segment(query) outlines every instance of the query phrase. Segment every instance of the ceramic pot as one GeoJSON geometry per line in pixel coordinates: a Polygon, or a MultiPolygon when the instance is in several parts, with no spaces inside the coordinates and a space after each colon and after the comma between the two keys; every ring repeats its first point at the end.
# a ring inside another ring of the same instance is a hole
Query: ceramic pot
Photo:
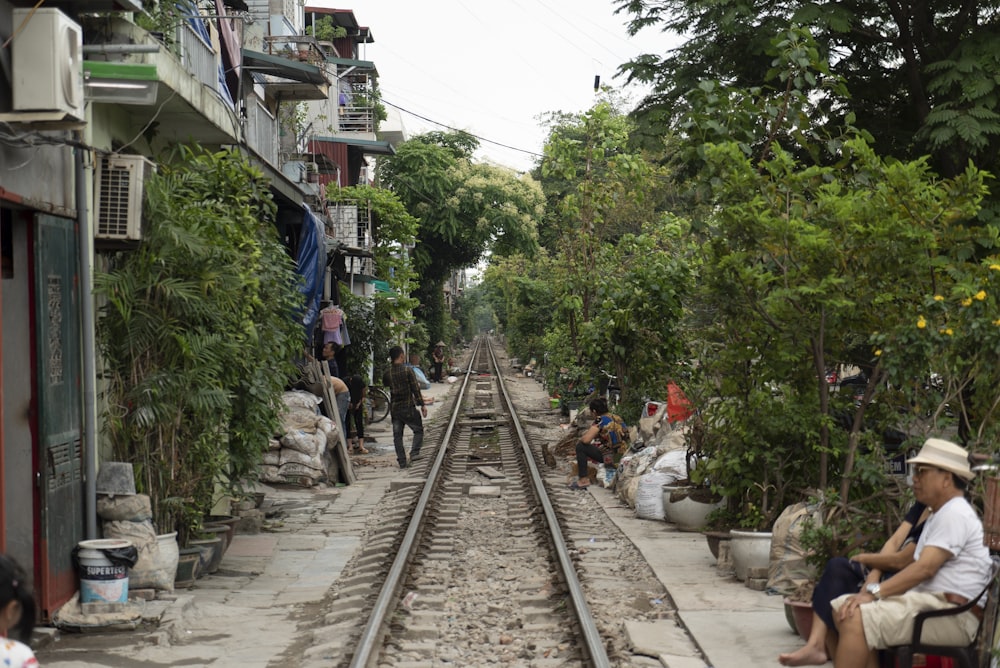
{"type": "Polygon", "coordinates": [[[189,539],[188,543],[190,547],[196,547],[201,551],[200,568],[200,575],[211,574],[217,571],[222,557],[222,548],[221,550],[222,539],[217,536],[209,538],[203,538],[189,539]]]}
{"type": "Polygon", "coordinates": [[[174,588],[187,588],[192,586],[199,574],[201,553],[199,547],[178,549],[178,564],[174,581],[174,588]]]}
{"type": "Polygon", "coordinates": [[[208,523],[203,523],[200,533],[202,537],[209,537],[216,536],[220,538],[221,542],[221,551],[223,555],[228,548],[230,543],[230,527],[222,524],[208,523]]]}
{"type": "Polygon", "coordinates": [[[208,515],[204,517],[203,526],[216,525],[225,525],[228,529],[228,539],[230,545],[235,534],[235,529],[236,525],[239,521],[239,517],[231,515],[208,515]]]}
{"type": "Polygon", "coordinates": [[[795,601],[785,597],[784,602],[787,616],[790,609],[793,623],[793,629],[800,635],[803,640],[808,640],[811,631],[813,620],[813,610],[811,602],[807,601],[795,601]]]}
{"type": "Polygon", "coordinates": [[[706,527],[708,514],[724,505],[724,500],[713,495],[704,487],[664,485],[662,489],[662,497],[665,520],[675,525],[681,531],[698,531],[706,527]]]}
{"type": "Polygon", "coordinates": [[[704,532],[707,540],[710,551],[715,559],[719,558],[720,543],[723,541],[728,541],[732,539],[729,530],[725,531],[708,531],[704,532]]]}
{"type": "Polygon", "coordinates": [[[176,574],[179,558],[179,547],[176,538],[177,532],[162,534],[156,536],[157,543],[160,555],[160,563],[165,573],[169,574],[172,581],[176,579],[176,574]]]}
{"type": "Polygon", "coordinates": [[[748,568],[767,568],[769,564],[772,533],[767,532],[732,530],[730,547],[733,560],[735,573],[738,580],[745,581],[747,577],[748,568]]]}

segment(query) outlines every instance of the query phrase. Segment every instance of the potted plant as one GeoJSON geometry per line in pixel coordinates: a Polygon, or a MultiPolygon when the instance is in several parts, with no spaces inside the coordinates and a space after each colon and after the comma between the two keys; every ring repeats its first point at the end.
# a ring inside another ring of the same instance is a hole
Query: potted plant
{"type": "Polygon", "coordinates": [[[346,27],[335,25],[331,16],[326,15],[318,18],[316,20],[309,29],[312,36],[318,41],[331,43],[347,36],[347,32],[346,27]]]}
{"type": "Polygon", "coordinates": [[[692,475],[696,469],[697,453],[688,449],[685,459],[688,474],[686,478],[663,486],[662,498],[665,520],[672,523],[681,531],[699,531],[706,527],[711,514],[725,505],[725,499],[713,491],[703,476],[695,476],[699,482],[692,481],[692,475]]]}

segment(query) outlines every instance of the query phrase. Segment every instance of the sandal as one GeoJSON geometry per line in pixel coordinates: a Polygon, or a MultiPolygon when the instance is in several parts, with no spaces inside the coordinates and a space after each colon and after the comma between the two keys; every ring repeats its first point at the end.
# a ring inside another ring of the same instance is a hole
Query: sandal
{"type": "Polygon", "coordinates": [[[584,485],[580,485],[578,481],[575,481],[569,485],[568,484],[568,488],[572,490],[584,490],[589,488],[590,484],[584,485]]]}
{"type": "Polygon", "coordinates": [[[357,453],[362,454],[369,454],[369,450],[368,450],[362,446],[358,446],[356,450],[357,453]]]}

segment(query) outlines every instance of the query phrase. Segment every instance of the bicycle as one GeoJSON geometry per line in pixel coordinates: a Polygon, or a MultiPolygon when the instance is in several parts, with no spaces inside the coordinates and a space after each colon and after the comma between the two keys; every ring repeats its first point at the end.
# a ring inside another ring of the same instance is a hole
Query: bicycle
{"type": "Polygon", "coordinates": [[[384,420],[389,413],[390,403],[390,397],[387,390],[379,386],[372,385],[367,388],[365,404],[365,410],[366,424],[372,424],[384,420]]]}
{"type": "Polygon", "coordinates": [[[603,369],[599,369],[603,377],[599,382],[598,389],[599,396],[604,397],[608,402],[609,409],[614,410],[620,402],[621,398],[621,389],[617,382],[617,377],[603,369]]]}

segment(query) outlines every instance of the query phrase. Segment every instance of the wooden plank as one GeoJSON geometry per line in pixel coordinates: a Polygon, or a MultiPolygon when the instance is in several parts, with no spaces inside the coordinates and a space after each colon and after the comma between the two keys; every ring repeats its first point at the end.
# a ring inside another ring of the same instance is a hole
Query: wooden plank
{"type": "Polygon", "coordinates": [[[338,437],[335,450],[339,460],[341,474],[346,484],[353,484],[357,479],[350,459],[344,431],[344,421],[340,415],[331,383],[331,375],[327,364],[314,360],[310,363],[319,365],[321,375],[323,379],[324,401],[327,407],[327,411],[332,420],[336,423],[338,437]]]}

